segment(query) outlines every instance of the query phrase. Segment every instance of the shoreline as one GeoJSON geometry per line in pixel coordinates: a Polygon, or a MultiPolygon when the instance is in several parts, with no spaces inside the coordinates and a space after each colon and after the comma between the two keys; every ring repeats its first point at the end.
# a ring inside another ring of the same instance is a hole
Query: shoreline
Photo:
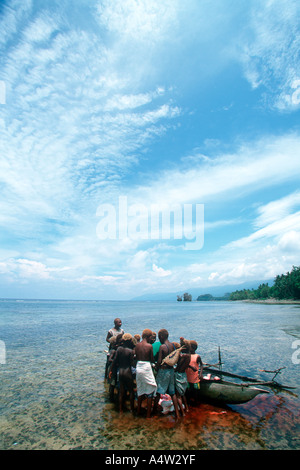
{"type": "Polygon", "coordinates": [[[295,305],[300,305],[300,300],[282,299],[268,298],[270,299],[245,299],[240,301],[248,303],[268,304],[274,305],[275,304],[282,305],[286,305],[290,304],[295,305]]]}

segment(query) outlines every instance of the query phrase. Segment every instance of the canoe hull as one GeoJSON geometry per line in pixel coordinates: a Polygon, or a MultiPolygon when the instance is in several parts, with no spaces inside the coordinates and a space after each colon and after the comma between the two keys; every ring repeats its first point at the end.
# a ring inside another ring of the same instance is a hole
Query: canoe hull
{"type": "Polygon", "coordinates": [[[203,380],[200,384],[200,389],[189,390],[189,394],[194,396],[197,400],[202,401],[210,401],[225,404],[240,404],[245,403],[251,400],[260,394],[265,393],[269,393],[268,391],[263,389],[251,386],[246,386],[230,382],[210,380],[203,380]]]}

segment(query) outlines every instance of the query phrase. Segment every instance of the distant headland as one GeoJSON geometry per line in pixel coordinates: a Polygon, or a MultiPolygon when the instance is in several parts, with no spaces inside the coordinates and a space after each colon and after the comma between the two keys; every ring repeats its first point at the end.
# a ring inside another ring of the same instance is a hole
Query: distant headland
{"type": "MultiPolygon", "coordinates": [[[[285,274],[277,275],[274,280],[273,285],[270,287],[268,282],[259,284],[259,285],[256,289],[252,288],[246,288],[227,293],[222,296],[214,296],[210,293],[199,295],[196,300],[199,301],[242,301],[271,304],[282,303],[287,304],[300,303],[300,267],[293,266],[292,270],[285,274]]],[[[177,295],[177,301],[192,301],[192,295],[186,292],[183,296],[177,295]]]]}
{"type": "Polygon", "coordinates": [[[297,303],[300,299],[300,267],[293,266],[292,271],[285,274],[279,275],[274,279],[250,281],[228,285],[224,285],[207,287],[190,288],[185,291],[169,292],[164,291],[153,293],[145,293],[131,299],[133,301],[167,301],[173,302],[179,299],[179,302],[210,301],[234,301],[236,300],[259,303],[297,303]]]}

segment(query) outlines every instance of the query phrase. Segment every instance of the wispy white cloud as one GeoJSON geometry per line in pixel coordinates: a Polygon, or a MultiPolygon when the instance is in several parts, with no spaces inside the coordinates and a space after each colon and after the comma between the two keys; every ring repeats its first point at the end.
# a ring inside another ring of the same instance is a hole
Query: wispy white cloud
{"type": "Polygon", "coordinates": [[[300,253],[300,212],[295,210],[299,205],[299,195],[297,191],[287,196],[258,207],[257,212],[258,216],[253,222],[253,231],[248,236],[237,239],[223,246],[215,252],[215,261],[211,264],[191,265],[193,275],[198,272],[202,274],[202,282],[210,281],[214,284],[219,285],[242,282],[246,280],[268,280],[273,279],[279,273],[288,271],[295,264],[299,261],[300,253]]]}
{"type": "MultiPolygon", "coordinates": [[[[0,221],[4,243],[1,255],[0,271],[15,280],[48,280],[75,286],[111,286],[124,292],[138,288],[166,289],[176,285],[221,282],[263,274],[263,258],[267,274],[290,262],[299,245],[299,191],[262,203],[254,198],[247,207],[246,197],[264,189],[296,182],[300,169],[300,140],[298,132],[269,135],[254,141],[245,135],[243,144],[230,143],[228,153],[222,152],[222,135],[204,135],[200,121],[184,121],[187,115],[191,116],[191,95],[202,104],[208,85],[208,78],[231,64],[233,59],[243,64],[245,74],[253,89],[262,91],[272,98],[272,106],[287,111],[295,111],[299,104],[298,37],[296,33],[296,20],[300,3],[295,1],[243,2],[248,8],[242,17],[243,31],[232,27],[243,6],[237,6],[232,13],[223,2],[191,1],[186,9],[178,0],[130,0],[75,2],[76,15],[66,16],[66,6],[48,1],[41,7],[29,0],[11,0],[2,9],[0,48],[2,62],[0,77],[6,87],[6,104],[0,107],[0,184],[1,188],[0,221]],[[128,196],[129,202],[150,205],[197,203],[220,205],[218,214],[210,212],[205,220],[205,230],[212,235],[232,228],[231,242],[220,248],[221,236],[210,254],[214,259],[209,261],[204,250],[200,264],[183,252],[183,239],[176,244],[168,240],[123,239],[101,241],[97,237],[97,206],[105,201],[115,204],[121,194],[128,196]],[[230,203],[238,198],[245,198],[246,209],[251,207],[247,228],[241,237],[236,230],[242,223],[241,215],[228,210],[230,203]],[[182,149],[173,148],[177,145],[175,125],[183,134],[182,149]],[[164,144],[147,154],[152,142],[164,144]],[[154,165],[167,154],[168,164],[154,165]],[[166,143],[162,138],[172,131],[172,138],[166,143]],[[198,84],[192,90],[186,86],[193,81],[198,84]],[[183,95],[190,95],[186,106],[183,95]],[[254,243],[261,258],[253,250],[254,243]],[[213,146],[213,158],[208,155],[213,146]],[[189,126],[195,130],[189,135],[189,126]]],[[[229,115],[234,109],[231,101],[219,106],[229,115]]]]}
{"type": "MultiPolygon", "coordinates": [[[[168,94],[162,87],[156,86],[154,91],[130,93],[135,71],[125,77],[115,62],[114,43],[108,49],[95,32],[68,29],[57,11],[52,16],[47,9],[30,20],[32,5],[29,1],[20,13],[12,15],[10,9],[5,10],[10,26],[6,32],[13,36],[17,34],[15,24],[26,23],[13,46],[6,51],[5,63],[1,74],[7,86],[7,105],[0,110],[5,126],[1,131],[0,179],[2,186],[3,202],[2,220],[7,229],[15,220],[24,230],[29,219],[33,228],[35,221],[43,222],[48,230],[46,219],[54,219],[71,225],[94,210],[93,206],[114,191],[118,190],[120,182],[138,160],[138,152],[154,138],[166,132],[170,121],[179,116],[181,110],[169,102],[168,94]]],[[[111,9],[109,2],[105,8],[111,9]]]]}
{"type": "Polygon", "coordinates": [[[256,227],[264,227],[269,224],[275,222],[279,221],[292,213],[296,209],[294,208],[300,207],[300,191],[296,191],[284,197],[268,203],[268,204],[261,206],[257,209],[258,215],[254,222],[256,227]]]}
{"type": "Polygon", "coordinates": [[[1,274],[12,276],[20,280],[26,280],[34,278],[37,279],[50,279],[55,277],[56,275],[68,270],[68,267],[62,267],[62,268],[46,266],[44,263],[33,260],[21,258],[17,258],[15,259],[11,258],[0,263],[0,270],[1,274]]]}
{"type": "Polygon", "coordinates": [[[169,276],[173,273],[172,272],[171,270],[165,270],[164,268],[160,267],[153,263],[152,268],[153,272],[154,272],[160,277],[164,277],[169,276]]]}
{"type": "Polygon", "coordinates": [[[266,98],[268,105],[283,110],[291,110],[299,108],[299,82],[300,77],[299,60],[300,41],[298,29],[299,25],[300,5],[297,0],[271,0],[266,2],[253,2],[250,21],[244,30],[239,46],[242,50],[240,58],[244,66],[245,74],[254,89],[263,85],[267,91],[266,98]]]}
{"type": "MultiPolygon", "coordinates": [[[[266,243],[275,243],[283,251],[288,248],[288,243],[290,240],[294,249],[297,245],[297,241],[300,234],[300,211],[298,210],[300,206],[300,196],[298,191],[281,198],[270,202],[257,208],[257,216],[253,221],[254,230],[251,234],[231,242],[225,247],[229,249],[236,248],[248,248],[257,249],[258,244],[262,246],[266,243]]],[[[300,256],[300,252],[296,255],[300,256]]]]}
{"type": "Polygon", "coordinates": [[[146,0],[136,1],[138,0],[118,0],[113,3],[108,0],[98,2],[96,7],[99,23],[117,36],[122,42],[125,39],[133,40],[138,43],[143,42],[150,44],[154,42],[161,42],[174,27],[178,17],[178,0],[168,0],[164,2],[160,2],[156,0],[150,2],[146,0]]]}
{"type": "Polygon", "coordinates": [[[227,197],[236,197],[238,190],[242,193],[251,192],[262,187],[266,187],[296,179],[300,171],[300,137],[296,134],[277,137],[267,137],[253,143],[244,143],[233,154],[221,154],[212,160],[207,160],[197,165],[182,165],[156,175],[143,187],[139,186],[135,196],[135,201],[150,201],[154,203],[161,203],[170,204],[190,202],[204,203],[227,193],[227,197]]]}
{"type": "MultiPolygon", "coordinates": [[[[69,281],[79,279],[86,283],[89,279],[94,283],[109,282],[124,289],[133,284],[133,280],[149,279],[151,287],[160,288],[158,278],[165,278],[171,286],[180,283],[182,279],[193,284],[199,279],[221,283],[238,277],[238,273],[243,272],[243,276],[258,275],[262,271],[260,259],[255,262],[243,261],[245,247],[253,254],[259,242],[261,251],[266,238],[270,243],[275,237],[282,254],[288,240],[290,231],[300,229],[299,212],[293,212],[298,202],[298,191],[277,201],[273,201],[258,208],[254,224],[260,228],[246,237],[231,242],[216,252],[217,258],[224,258],[222,262],[213,262],[204,268],[203,264],[197,269],[191,270],[173,261],[171,270],[167,257],[167,241],[161,246],[162,239],[153,240],[148,248],[142,248],[146,242],[142,239],[119,239],[102,241],[97,238],[96,230],[97,218],[93,221],[88,218],[79,230],[75,230],[74,234],[53,243],[51,247],[52,256],[63,260],[57,266],[68,265],[69,269],[64,278],[69,281]],[[114,277],[109,273],[118,267],[125,274],[114,277]],[[163,252],[167,265],[161,268],[160,257],[163,252]],[[100,269],[104,274],[96,274],[100,269]],[[80,270],[84,275],[77,276],[80,270]],[[285,239],[279,238],[286,233],[285,239]]],[[[240,149],[235,156],[223,157],[203,169],[191,170],[178,186],[177,200],[182,204],[193,199],[199,202],[199,189],[208,201],[222,195],[222,205],[230,204],[235,192],[239,188],[247,193],[255,192],[258,185],[265,186],[270,177],[270,171],[277,179],[277,184],[294,178],[298,171],[299,161],[292,143],[297,144],[297,139],[288,137],[271,145],[268,139],[264,146],[260,143],[257,149],[251,151],[244,146],[246,158],[242,158],[243,153],[240,149]],[[258,175],[258,182],[255,178],[255,162],[264,169],[258,175]],[[259,160],[252,161],[255,155],[259,155],[259,160]],[[233,170],[235,177],[228,178],[233,170]]],[[[133,200],[134,195],[148,207],[161,194],[161,203],[171,200],[170,193],[174,194],[174,170],[170,169],[170,174],[159,175],[158,182],[149,182],[143,187],[139,186],[139,190],[129,189],[129,196],[133,200]]],[[[239,221],[222,219],[209,222],[203,226],[207,230],[220,230],[224,227],[239,223],[239,221]]],[[[182,251],[184,243],[182,239],[176,249],[182,251]]],[[[279,255],[275,258],[278,263],[279,255]]]]}
{"type": "Polygon", "coordinates": [[[155,92],[151,93],[141,93],[134,95],[133,94],[127,95],[121,95],[117,94],[110,99],[108,99],[104,109],[106,111],[118,110],[133,109],[151,103],[154,98],[160,95],[165,94],[163,88],[158,88],[155,92]]]}
{"type": "Polygon", "coordinates": [[[248,236],[232,242],[229,245],[229,247],[245,247],[250,245],[254,243],[258,240],[282,236],[282,234],[292,231],[294,229],[300,231],[300,210],[299,212],[294,213],[267,225],[248,236]]]}
{"type": "Polygon", "coordinates": [[[110,286],[117,282],[120,278],[121,277],[112,276],[108,275],[98,276],[88,275],[86,275],[76,280],[80,283],[85,283],[89,285],[94,282],[99,285],[99,284],[106,285],[110,285],[110,286]]]}
{"type": "Polygon", "coordinates": [[[2,19],[0,19],[1,29],[0,44],[6,44],[6,42],[11,40],[14,36],[20,30],[20,26],[21,25],[25,15],[26,18],[32,10],[33,3],[32,0],[26,0],[22,1],[18,0],[13,0],[7,5],[3,5],[3,9],[4,15],[2,19]]]}

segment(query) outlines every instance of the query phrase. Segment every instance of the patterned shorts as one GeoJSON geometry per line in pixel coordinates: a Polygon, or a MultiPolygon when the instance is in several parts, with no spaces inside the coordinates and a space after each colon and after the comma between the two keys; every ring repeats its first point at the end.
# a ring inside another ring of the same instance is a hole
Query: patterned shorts
{"type": "Polygon", "coordinates": [[[171,396],[175,394],[175,388],[174,369],[172,368],[170,369],[159,369],[159,370],[156,377],[157,387],[157,393],[162,394],[169,393],[171,396]]]}
{"type": "Polygon", "coordinates": [[[175,388],[178,393],[182,396],[184,395],[188,387],[187,376],[185,372],[175,372],[175,388]]]}

